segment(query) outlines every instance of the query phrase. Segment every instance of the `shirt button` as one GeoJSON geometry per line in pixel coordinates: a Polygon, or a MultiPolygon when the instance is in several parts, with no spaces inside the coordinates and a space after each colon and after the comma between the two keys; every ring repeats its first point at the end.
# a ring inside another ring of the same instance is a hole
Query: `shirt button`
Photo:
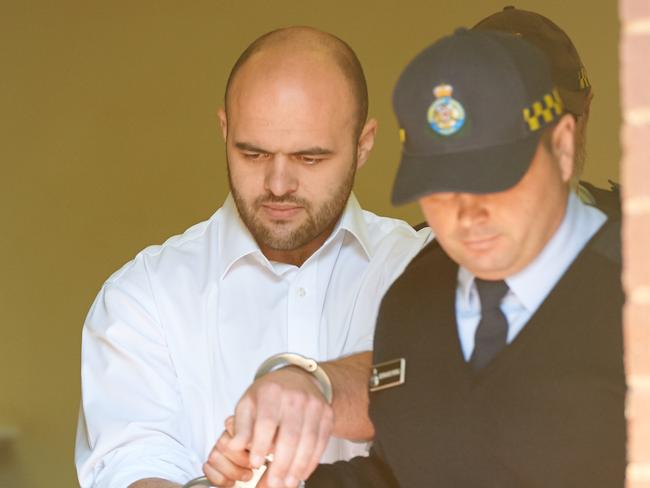
{"type": "Polygon", "coordinates": [[[297,295],[300,297],[304,297],[306,295],[306,291],[305,288],[301,287],[297,289],[297,295]]]}

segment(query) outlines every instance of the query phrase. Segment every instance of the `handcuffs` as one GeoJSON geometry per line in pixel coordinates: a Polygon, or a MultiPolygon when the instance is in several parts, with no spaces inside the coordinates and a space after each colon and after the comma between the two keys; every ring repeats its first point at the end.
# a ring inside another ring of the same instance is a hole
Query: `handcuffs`
{"type": "MultiPolygon", "coordinates": [[[[318,362],[313,359],[294,353],[280,353],[268,358],[260,365],[255,374],[254,381],[267,374],[289,366],[296,366],[313,375],[318,382],[325,398],[330,405],[332,403],[333,395],[331,380],[325,371],[319,366],[318,362]]],[[[206,476],[201,476],[188,481],[182,488],[189,488],[197,486],[212,487],[206,476]]]]}

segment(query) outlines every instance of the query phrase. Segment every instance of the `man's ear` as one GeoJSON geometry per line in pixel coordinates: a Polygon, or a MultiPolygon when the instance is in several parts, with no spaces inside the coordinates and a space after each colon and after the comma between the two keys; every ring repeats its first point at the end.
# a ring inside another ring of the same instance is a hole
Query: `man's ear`
{"type": "Polygon", "coordinates": [[[374,144],[376,134],[378,126],[378,123],[376,119],[370,118],[365,124],[359,136],[357,147],[357,169],[361,167],[367,160],[374,144]]]}
{"type": "Polygon", "coordinates": [[[575,141],[574,137],[576,125],[575,118],[570,114],[565,114],[557,123],[552,132],[550,144],[553,155],[558,163],[563,181],[569,183],[574,170],[574,161],[575,141]]]}
{"type": "Polygon", "coordinates": [[[225,142],[227,139],[227,117],[226,112],[224,108],[219,108],[218,111],[218,116],[222,133],[222,135],[225,142]]]}

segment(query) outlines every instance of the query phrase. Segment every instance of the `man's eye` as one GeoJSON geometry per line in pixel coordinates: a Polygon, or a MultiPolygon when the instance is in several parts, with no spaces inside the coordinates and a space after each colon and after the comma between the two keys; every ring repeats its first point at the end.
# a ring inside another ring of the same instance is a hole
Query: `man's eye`
{"type": "Polygon", "coordinates": [[[322,161],[322,158],[318,158],[316,157],[303,155],[302,157],[301,155],[301,160],[304,164],[309,165],[314,165],[322,161]]]}
{"type": "Polygon", "coordinates": [[[266,153],[255,153],[245,152],[243,154],[246,159],[253,161],[263,160],[269,157],[270,156],[266,153]]]}

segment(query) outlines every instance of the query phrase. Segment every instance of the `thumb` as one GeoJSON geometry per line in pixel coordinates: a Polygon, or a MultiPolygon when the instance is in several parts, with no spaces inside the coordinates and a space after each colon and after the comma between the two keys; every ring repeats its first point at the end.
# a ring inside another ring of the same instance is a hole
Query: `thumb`
{"type": "Polygon", "coordinates": [[[234,416],[231,416],[227,417],[224,423],[225,429],[231,437],[235,437],[235,425],[234,416]]]}

